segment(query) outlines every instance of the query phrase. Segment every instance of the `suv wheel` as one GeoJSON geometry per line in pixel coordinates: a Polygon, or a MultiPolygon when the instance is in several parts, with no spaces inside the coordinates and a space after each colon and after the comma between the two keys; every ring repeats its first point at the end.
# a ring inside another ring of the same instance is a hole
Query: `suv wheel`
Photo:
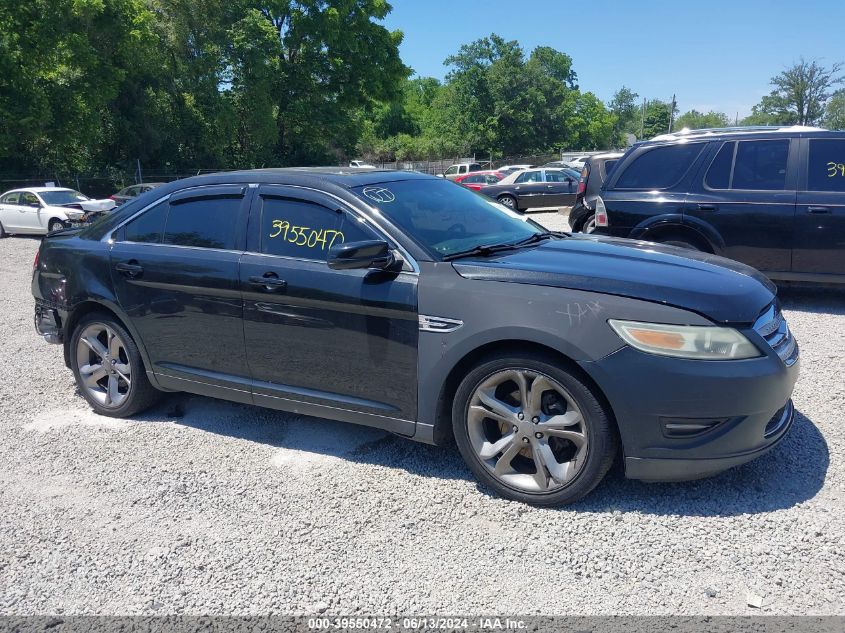
{"type": "Polygon", "coordinates": [[[582,233],[591,233],[595,231],[596,227],[595,214],[592,214],[582,223],[581,230],[582,233]]]}
{"type": "Polygon", "coordinates": [[[152,386],[147,378],[139,350],[131,337],[122,325],[106,314],[93,313],[82,318],[73,333],[71,340],[71,365],[79,390],[94,410],[99,414],[114,417],[127,417],[149,408],[158,400],[161,394],[152,386]]]}
{"type": "Polygon", "coordinates": [[[458,447],[466,463],[479,479],[506,498],[537,505],[560,505],[574,502],[588,494],[603,478],[611,465],[617,450],[617,438],[608,415],[590,388],[579,377],[553,364],[541,355],[518,355],[487,361],[473,369],[460,384],[453,405],[453,429],[458,447]]]}

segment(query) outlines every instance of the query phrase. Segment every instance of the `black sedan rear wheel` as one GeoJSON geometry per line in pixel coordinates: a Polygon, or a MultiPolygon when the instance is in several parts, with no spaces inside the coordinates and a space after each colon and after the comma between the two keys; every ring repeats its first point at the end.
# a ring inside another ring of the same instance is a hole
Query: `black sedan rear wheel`
{"type": "Polygon", "coordinates": [[[83,317],[76,326],[70,342],[72,368],[79,390],[97,414],[113,417],[128,417],[149,408],[160,398],[161,393],[152,386],[146,375],[141,355],[132,337],[120,323],[107,314],[93,313],[83,317]]]}
{"type": "Polygon", "coordinates": [[[469,373],[458,388],[453,406],[453,429],[458,447],[465,461],[478,478],[506,498],[537,505],[562,505],[579,500],[591,491],[602,479],[611,465],[617,449],[617,438],[609,416],[591,389],[582,378],[564,369],[545,356],[527,354],[498,358],[482,363],[469,373]]]}
{"type": "Polygon", "coordinates": [[[511,209],[517,212],[517,201],[515,197],[506,194],[499,197],[498,202],[511,209]]]}

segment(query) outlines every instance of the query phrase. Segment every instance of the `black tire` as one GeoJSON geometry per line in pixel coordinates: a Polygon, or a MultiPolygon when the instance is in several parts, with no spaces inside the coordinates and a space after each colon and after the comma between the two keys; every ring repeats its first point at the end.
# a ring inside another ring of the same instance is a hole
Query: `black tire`
{"type": "Polygon", "coordinates": [[[65,228],[66,224],[61,220],[57,218],[54,218],[49,221],[48,226],[48,232],[51,232],[65,228]]]}
{"type": "Polygon", "coordinates": [[[595,214],[590,214],[592,215],[587,216],[581,224],[577,232],[580,232],[588,234],[594,232],[596,227],[595,222],[595,214]]]}
{"type": "Polygon", "coordinates": [[[518,205],[516,198],[510,195],[502,195],[496,200],[510,209],[518,212],[517,203],[518,205]]]}
{"type": "Polygon", "coordinates": [[[70,354],[71,366],[79,391],[96,413],[111,417],[126,418],[143,411],[154,405],[164,395],[152,385],[147,377],[141,355],[135,342],[121,323],[108,313],[94,312],[86,315],[79,320],[70,339],[70,354]],[[92,325],[101,325],[110,329],[120,337],[131,370],[131,384],[126,392],[125,398],[119,406],[106,406],[100,402],[90,393],[81,376],[77,350],[79,346],[82,333],[92,325]]]}
{"type": "Polygon", "coordinates": [[[452,413],[453,431],[457,446],[466,463],[480,481],[494,490],[502,497],[538,506],[560,506],[578,501],[592,491],[602,480],[610,468],[617,452],[619,442],[614,423],[592,389],[581,376],[562,367],[554,358],[538,353],[515,354],[484,360],[468,373],[459,386],[453,404],[452,413]],[[583,431],[588,439],[588,451],[577,475],[563,487],[544,492],[527,492],[504,482],[491,472],[473,447],[469,429],[469,409],[473,395],[479,387],[493,376],[508,370],[524,370],[553,379],[567,391],[579,409],[584,423],[583,431]]]}
{"type": "Polygon", "coordinates": [[[701,251],[702,249],[697,245],[693,243],[682,238],[678,238],[670,237],[670,238],[657,240],[663,244],[684,248],[695,251],[701,251]]]}

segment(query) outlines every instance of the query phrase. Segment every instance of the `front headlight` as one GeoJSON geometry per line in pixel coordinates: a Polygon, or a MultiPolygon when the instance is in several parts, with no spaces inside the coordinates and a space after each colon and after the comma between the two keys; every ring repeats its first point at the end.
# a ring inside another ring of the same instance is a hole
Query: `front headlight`
{"type": "Polygon", "coordinates": [[[77,220],[81,218],[84,214],[82,211],[66,211],[65,213],[69,220],[77,220]]]}
{"type": "Polygon", "coordinates": [[[635,348],[648,353],[689,359],[710,360],[731,360],[752,358],[761,356],[761,352],[742,334],[733,328],[713,326],[689,326],[609,320],[609,324],[626,343],[635,348]]]}

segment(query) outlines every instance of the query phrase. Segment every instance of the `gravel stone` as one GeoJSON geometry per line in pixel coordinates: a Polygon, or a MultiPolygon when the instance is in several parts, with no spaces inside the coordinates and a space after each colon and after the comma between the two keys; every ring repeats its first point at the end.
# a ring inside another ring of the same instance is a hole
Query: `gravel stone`
{"type": "MultiPolygon", "coordinates": [[[[95,416],[77,392],[59,347],[45,343],[32,329],[31,266],[39,239],[16,237],[0,240],[0,312],[2,318],[0,402],[0,614],[88,614],[474,614],[784,614],[845,614],[845,423],[845,293],[840,289],[787,289],[782,295],[786,316],[802,348],[802,375],[794,395],[798,415],[791,433],[767,456],[711,479],[679,484],[648,484],[626,480],[618,463],[594,492],[577,505],[559,509],[538,509],[497,498],[475,481],[453,447],[429,447],[371,429],[182,394],[169,395],[157,408],[127,421],[95,416]],[[767,599],[755,610],[746,599],[751,590],[767,599]]],[[[531,216],[552,229],[567,229],[565,214],[537,213],[531,216]]]]}

